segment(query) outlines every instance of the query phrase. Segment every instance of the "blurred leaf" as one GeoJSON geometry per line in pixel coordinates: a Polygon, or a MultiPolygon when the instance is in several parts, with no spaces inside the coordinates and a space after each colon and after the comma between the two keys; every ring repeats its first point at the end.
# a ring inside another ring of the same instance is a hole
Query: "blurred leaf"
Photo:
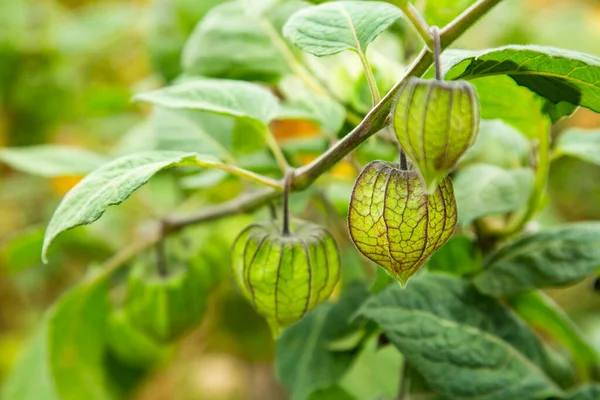
{"type": "Polygon", "coordinates": [[[571,392],[567,398],[567,400],[597,400],[600,396],[600,384],[589,384],[591,385],[583,386],[572,392],[571,392]]]}
{"type": "Polygon", "coordinates": [[[83,175],[99,167],[108,161],[108,158],[97,154],[82,148],[71,147],[56,145],[41,145],[35,146],[8,148],[0,149],[0,161],[17,170],[30,174],[45,177],[54,177],[83,175]]]}
{"type": "Polygon", "coordinates": [[[158,107],[154,107],[152,118],[153,126],[156,138],[156,150],[196,151],[227,159],[233,159],[232,150],[232,132],[236,120],[225,116],[204,112],[158,107]]]}
{"type": "Polygon", "coordinates": [[[361,352],[356,358],[352,366],[346,375],[341,379],[340,386],[353,395],[355,399],[376,399],[387,398],[391,399],[396,398],[400,384],[401,373],[403,366],[403,358],[399,351],[393,346],[386,346],[378,349],[378,335],[375,335],[372,339],[367,342],[361,352]]]}
{"type": "Polygon", "coordinates": [[[44,228],[30,228],[18,233],[3,244],[0,250],[0,258],[8,273],[13,274],[40,263],[40,251],[42,247],[44,232],[44,228]]]}
{"type": "Polygon", "coordinates": [[[104,212],[109,206],[119,204],[126,199],[136,190],[143,185],[155,174],[163,169],[183,165],[195,165],[199,162],[215,162],[211,156],[203,156],[191,153],[173,152],[166,151],[160,152],[152,152],[138,153],[123,157],[104,165],[87,176],[68,193],[56,210],[46,230],[42,252],[42,259],[46,261],[48,248],[57,235],[71,228],[92,223],[102,216],[104,212]]]}
{"type": "Polygon", "coordinates": [[[517,129],[528,138],[536,138],[549,134],[551,121],[542,111],[547,101],[525,88],[520,86],[508,76],[494,76],[483,79],[477,79],[472,81],[477,90],[481,104],[481,116],[485,119],[500,119],[517,129]]]}
{"type": "Polygon", "coordinates": [[[6,383],[3,393],[3,400],[71,400],[83,399],[106,400],[115,398],[107,381],[103,367],[103,343],[108,309],[107,298],[107,286],[88,282],[75,288],[63,296],[46,315],[41,327],[24,353],[6,383]]]}
{"type": "Polygon", "coordinates": [[[555,104],[566,102],[588,108],[600,113],[600,59],[594,56],[573,51],[549,47],[529,45],[528,46],[512,45],[504,47],[479,51],[450,50],[444,53],[443,68],[447,79],[472,79],[505,74],[509,76],[520,85],[526,87],[555,104]]]}
{"type": "Polygon", "coordinates": [[[507,169],[523,166],[529,154],[531,145],[525,136],[518,130],[499,119],[489,120],[481,120],[480,129],[476,140],[473,146],[468,150],[460,161],[462,164],[469,163],[482,163],[495,165],[507,169]]]}
{"type": "Polygon", "coordinates": [[[506,170],[492,165],[480,164],[474,164],[460,170],[454,180],[454,187],[459,215],[459,223],[463,226],[467,226],[476,219],[485,215],[500,214],[517,210],[527,203],[533,186],[534,174],[533,170],[526,168],[520,168],[512,170],[506,170]]]}
{"type": "Polygon", "coordinates": [[[518,238],[497,250],[486,259],[483,272],[475,278],[474,283],[480,292],[496,297],[502,297],[536,288],[553,287],[571,284],[576,282],[593,273],[600,265],[600,223],[591,222],[570,224],[545,230],[518,238]]]}
{"type": "Polygon", "coordinates": [[[317,56],[323,56],[336,54],[345,50],[352,50],[364,54],[368,46],[372,41],[395,21],[403,15],[400,9],[388,3],[370,1],[337,1],[304,8],[291,16],[283,28],[283,34],[292,42],[307,52],[317,56]]]}
{"type": "Polygon", "coordinates": [[[588,162],[598,165],[600,165],[600,130],[587,130],[575,128],[571,128],[560,135],[555,146],[555,156],[558,157],[564,155],[575,157],[588,162]]]}
{"type": "Polygon", "coordinates": [[[434,272],[444,272],[456,275],[468,275],[478,271],[481,267],[481,255],[472,238],[462,235],[455,235],[435,253],[431,257],[428,261],[427,266],[428,270],[434,272]]]}
{"type": "Polygon", "coordinates": [[[168,354],[169,347],[160,345],[132,326],[130,321],[123,309],[112,311],[108,319],[108,327],[106,336],[107,346],[121,362],[131,366],[138,367],[149,368],[162,359],[168,354]]]}
{"type": "Polygon", "coordinates": [[[567,348],[572,355],[578,367],[580,376],[585,380],[589,380],[590,370],[598,367],[598,355],[595,350],[587,341],[583,336],[583,334],[563,310],[549,297],[540,291],[530,291],[518,295],[509,299],[511,307],[526,321],[532,326],[546,335],[550,336],[567,348]]]}
{"type": "Polygon", "coordinates": [[[265,81],[270,82],[291,71],[288,64],[286,44],[280,35],[282,25],[292,13],[302,7],[304,3],[297,1],[286,2],[274,5],[271,9],[249,12],[240,1],[230,1],[219,5],[210,10],[193,31],[184,48],[182,59],[183,69],[189,75],[265,81]]]}
{"type": "Polygon", "coordinates": [[[293,400],[306,400],[315,390],[327,388],[336,383],[344,374],[354,358],[355,350],[337,351],[331,351],[328,347],[331,342],[349,334],[357,329],[357,322],[350,323],[356,309],[365,299],[367,295],[366,290],[360,285],[356,285],[334,304],[324,303],[310,312],[300,321],[286,329],[278,343],[276,359],[276,366],[278,378],[291,390],[293,400]]]}
{"type": "Polygon", "coordinates": [[[297,79],[287,79],[282,82],[280,86],[286,100],[282,105],[281,109],[277,117],[279,119],[306,119],[316,123],[321,127],[324,132],[330,135],[336,135],[341,129],[344,123],[346,115],[346,110],[341,104],[329,97],[315,93],[297,79]]]}
{"type": "Polygon", "coordinates": [[[561,391],[537,366],[547,364],[546,355],[539,340],[522,321],[512,315],[505,307],[491,299],[477,293],[465,280],[450,275],[431,274],[414,278],[405,289],[393,284],[364,303],[359,313],[379,324],[388,337],[404,355],[409,363],[423,376],[429,386],[444,398],[457,399],[484,398],[488,400],[502,400],[510,398],[543,399],[561,396],[561,391]]]}
{"type": "Polygon", "coordinates": [[[425,3],[424,16],[426,20],[431,26],[435,25],[442,27],[446,25],[472,4],[476,0],[427,0],[425,3]]]}
{"type": "Polygon", "coordinates": [[[325,389],[321,389],[313,392],[308,398],[308,400],[354,400],[356,399],[352,396],[344,389],[339,386],[332,386],[325,389]]]}
{"type": "Polygon", "coordinates": [[[263,129],[266,124],[275,117],[278,107],[277,99],[271,92],[255,84],[239,81],[227,80],[208,79],[189,81],[153,91],[136,95],[134,99],[140,101],[147,102],[164,107],[178,109],[184,109],[208,112],[219,115],[229,116],[246,121],[263,129]]]}
{"type": "Polygon", "coordinates": [[[169,269],[164,275],[158,272],[158,266],[154,263],[139,262],[131,271],[128,282],[128,293],[124,306],[133,327],[159,343],[166,343],[175,341],[198,325],[204,315],[207,294],[210,283],[210,271],[201,264],[193,266],[173,263],[164,267],[169,269]]]}

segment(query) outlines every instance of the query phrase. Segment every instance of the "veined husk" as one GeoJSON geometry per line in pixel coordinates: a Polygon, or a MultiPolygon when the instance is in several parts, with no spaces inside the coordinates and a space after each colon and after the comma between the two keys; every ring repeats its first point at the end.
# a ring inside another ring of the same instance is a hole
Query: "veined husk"
{"type": "Polygon", "coordinates": [[[242,292],[252,303],[256,310],[267,319],[276,338],[280,333],[281,328],[301,319],[304,314],[329,298],[339,278],[340,272],[340,259],[337,246],[332,236],[326,229],[306,221],[298,221],[293,224],[291,234],[286,236],[281,233],[279,227],[274,224],[253,224],[242,231],[237,238],[232,249],[232,265],[234,277],[242,292]]]}
{"type": "Polygon", "coordinates": [[[373,161],[365,167],[357,179],[353,191],[350,203],[348,220],[350,236],[358,249],[365,256],[381,266],[393,277],[405,285],[408,280],[426,261],[439,248],[452,236],[457,222],[457,210],[451,179],[447,176],[432,193],[428,194],[423,181],[417,171],[408,171],[399,169],[398,165],[382,161],[373,161]]]}
{"type": "Polygon", "coordinates": [[[393,127],[402,148],[408,157],[418,168],[424,179],[429,193],[433,193],[438,184],[446,177],[469,147],[473,145],[479,131],[480,113],[479,102],[475,88],[467,81],[444,81],[409,78],[400,89],[393,110],[393,127]]]}

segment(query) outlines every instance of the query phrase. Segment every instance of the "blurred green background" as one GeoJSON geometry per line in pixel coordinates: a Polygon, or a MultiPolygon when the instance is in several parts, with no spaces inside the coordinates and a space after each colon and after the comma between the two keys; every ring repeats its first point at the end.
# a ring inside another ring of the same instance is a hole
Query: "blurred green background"
{"type": "MultiPolygon", "coordinates": [[[[84,147],[108,156],[127,153],[143,146],[143,126],[150,109],[130,102],[132,94],[166,84],[180,74],[180,54],[186,39],[205,12],[220,0],[146,0],[96,1],[74,0],[0,0],[0,147],[25,146],[50,143],[84,147]]],[[[0,164],[0,384],[12,366],[15,358],[48,307],[68,288],[80,279],[89,265],[102,262],[129,241],[143,221],[171,210],[191,194],[182,192],[167,174],[159,176],[122,206],[111,210],[97,224],[65,234],[44,266],[39,259],[43,230],[60,199],[82,176],[41,177],[29,176],[0,164]]],[[[210,295],[208,311],[202,325],[167,355],[169,361],[150,371],[131,368],[116,373],[143,377],[143,382],[130,396],[136,399],[280,399],[286,396],[274,377],[271,364],[275,348],[266,325],[233,289],[228,279],[228,244],[247,219],[242,217],[199,227],[185,233],[201,248],[209,248],[217,275],[224,275],[223,283],[210,295]]],[[[550,45],[600,55],[600,3],[594,0],[506,0],[454,46],[473,49],[513,43],[550,45]]],[[[570,221],[600,218],[600,168],[571,158],[563,158],[552,164],[548,204],[539,221],[570,221]]],[[[554,298],[580,323],[596,347],[600,350],[600,300],[587,281],[569,289],[550,291],[554,298]]],[[[194,193],[194,205],[228,199],[240,191],[239,181],[226,181],[217,187],[194,193]]],[[[582,108],[571,118],[556,125],[554,134],[569,126],[600,128],[600,116],[582,108]]],[[[428,2],[421,0],[416,4],[426,9],[428,2]]],[[[444,10],[428,10],[434,14],[444,10]]]]}

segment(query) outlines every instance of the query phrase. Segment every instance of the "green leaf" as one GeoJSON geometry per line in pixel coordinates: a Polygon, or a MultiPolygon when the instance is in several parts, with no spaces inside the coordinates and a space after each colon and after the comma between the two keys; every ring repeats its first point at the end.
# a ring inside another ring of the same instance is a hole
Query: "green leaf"
{"type": "Polygon", "coordinates": [[[474,0],[427,0],[425,3],[425,7],[423,13],[426,20],[430,26],[436,25],[442,27],[446,25],[459,15],[463,11],[476,1],[474,0]]]}
{"type": "Polygon", "coordinates": [[[262,129],[275,117],[278,109],[278,100],[270,91],[255,84],[240,81],[209,79],[188,81],[153,91],[136,95],[134,99],[140,101],[147,102],[167,108],[184,109],[208,112],[231,117],[246,121],[262,129]]]}
{"type": "Polygon", "coordinates": [[[556,144],[554,156],[559,157],[565,155],[578,158],[585,161],[598,165],[600,165],[600,130],[587,130],[576,128],[571,128],[560,135],[556,144]]]}
{"type": "Polygon", "coordinates": [[[355,352],[353,349],[342,351],[332,351],[328,348],[330,343],[355,331],[360,325],[359,320],[351,323],[352,315],[368,295],[361,285],[356,285],[351,289],[334,304],[326,303],[309,312],[302,320],[286,329],[278,343],[276,359],[276,368],[279,378],[291,391],[293,400],[305,400],[315,391],[319,389],[325,389],[336,383],[345,373],[353,360],[355,352]]]}
{"type": "Polygon", "coordinates": [[[483,164],[473,164],[459,171],[454,181],[455,194],[458,208],[458,215],[459,223],[463,226],[467,226],[476,219],[485,215],[500,214],[517,210],[526,204],[533,186],[534,178],[534,172],[527,168],[520,168],[512,170],[506,170],[496,166],[483,164]]]}
{"type": "Polygon", "coordinates": [[[475,51],[445,51],[444,68],[446,79],[472,79],[505,74],[509,76],[520,85],[526,87],[555,104],[566,102],[588,108],[600,113],[600,59],[594,56],[573,51],[549,47],[529,45],[525,46],[513,45],[505,47],[475,51]]]}
{"type": "Polygon", "coordinates": [[[547,101],[529,90],[519,85],[508,76],[496,76],[472,81],[477,90],[481,106],[481,117],[487,119],[500,119],[512,126],[529,138],[538,138],[549,133],[551,122],[549,117],[543,113],[543,109],[547,105],[547,101]]]}
{"type": "Polygon", "coordinates": [[[212,8],[196,27],[190,36],[183,50],[182,62],[184,70],[187,74],[234,79],[255,80],[273,82],[283,75],[291,72],[286,56],[289,51],[285,42],[279,34],[284,23],[291,14],[303,6],[303,2],[293,1],[276,4],[272,7],[251,12],[240,1],[229,1],[212,8]]]}
{"type": "Polygon", "coordinates": [[[191,153],[173,152],[163,151],[165,152],[152,152],[138,153],[123,157],[104,165],[87,176],[81,181],[65,196],[52,217],[46,230],[42,252],[42,259],[46,261],[47,252],[50,245],[57,235],[71,228],[92,223],[101,217],[104,212],[109,206],[119,204],[126,199],[136,190],[143,185],[155,174],[163,169],[180,165],[193,165],[201,158],[206,161],[212,158],[199,156],[191,153]]]}
{"type": "Polygon", "coordinates": [[[593,384],[581,387],[568,395],[567,400],[597,400],[600,396],[600,384],[593,384]]]}
{"type": "Polygon", "coordinates": [[[84,283],[64,295],[47,314],[40,329],[20,359],[5,385],[2,398],[6,400],[67,400],[74,399],[108,400],[114,398],[103,369],[104,351],[104,332],[108,310],[107,286],[90,283],[84,283]]]}
{"type": "Polygon", "coordinates": [[[509,169],[519,167],[525,165],[529,155],[531,146],[526,137],[518,130],[499,119],[493,120],[482,120],[478,136],[474,144],[465,154],[460,162],[461,164],[472,163],[482,163],[495,165],[504,168],[509,169]]]}
{"type": "Polygon", "coordinates": [[[430,274],[414,278],[405,289],[393,284],[366,302],[360,310],[359,314],[378,323],[391,341],[403,353],[407,360],[423,377],[429,386],[444,398],[500,400],[507,399],[544,399],[561,395],[561,392],[539,367],[547,365],[547,357],[539,340],[525,324],[499,303],[478,293],[466,280],[449,275],[439,274],[430,274]]]}
{"type": "Polygon", "coordinates": [[[30,174],[45,177],[49,177],[72,176],[83,175],[97,168],[108,161],[108,158],[97,154],[85,149],[73,147],[54,145],[41,145],[15,148],[5,148],[0,150],[0,161],[17,170],[30,174]]]}
{"type": "Polygon", "coordinates": [[[400,385],[403,357],[394,346],[390,346],[378,347],[378,335],[374,335],[364,346],[361,352],[356,358],[351,367],[347,373],[340,382],[340,386],[353,395],[355,399],[367,399],[396,398],[400,385]]]}
{"type": "Polygon", "coordinates": [[[206,112],[158,107],[154,107],[152,118],[153,128],[156,141],[156,150],[190,151],[194,151],[226,159],[233,159],[233,132],[236,121],[232,118],[206,112]]]}
{"type": "Polygon", "coordinates": [[[474,283],[481,292],[496,297],[502,297],[536,288],[553,287],[571,284],[580,280],[592,273],[600,266],[600,223],[591,222],[589,223],[575,223],[542,231],[519,238],[497,250],[485,261],[484,272],[475,279],[474,283]]]}
{"type": "Polygon", "coordinates": [[[292,42],[307,52],[317,56],[323,56],[332,55],[347,50],[351,50],[364,54],[369,44],[380,34],[393,23],[402,16],[400,9],[388,3],[373,1],[336,1],[302,9],[291,16],[283,28],[283,34],[292,42]]]}
{"type": "Polygon", "coordinates": [[[346,115],[346,110],[341,104],[329,97],[317,94],[304,85],[297,79],[287,79],[281,83],[280,88],[284,95],[286,100],[282,105],[277,117],[279,119],[304,119],[309,120],[319,125],[325,133],[332,135],[336,135],[341,129],[344,123],[346,115]]]}
{"type": "Polygon", "coordinates": [[[468,275],[478,271],[481,267],[481,255],[472,238],[462,235],[455,235],[435,253],[431,257],[426,264],[429,271],[444,272],[456,275],[468,275]]]}
{"type": "Polygon", "coordinates": [[[355,397],[351,396],[347,391],[342,388],[338,386],[332,386],[325,389],[321,389],[314,392],[309,396],[308,400],[355,400],[355,397]]]}
{"type": "Polygon", "coordinates": [[[511,307],[525,320],[531,325],[548,336],[553,338],[567,348],[572,355],[578,368],[580,376],[585,380],[590,380],[589,371],[597,365],[599,360],[598,355],[593,347],[587,341],[580,330],[562,309],[550,298],[541,291],[529,291],[516,296],[509,299],[511,307]]]}

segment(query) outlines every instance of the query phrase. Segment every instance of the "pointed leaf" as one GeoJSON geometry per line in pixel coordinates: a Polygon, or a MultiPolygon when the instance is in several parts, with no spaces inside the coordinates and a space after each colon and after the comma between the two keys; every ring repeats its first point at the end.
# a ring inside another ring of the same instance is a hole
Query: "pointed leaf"
{"type": "Polygon", "coordinates": [[[33,146],[13,148],[5,148],[0,150],[0,161],[17,170],[30,174],[45,177],[49,177],[72,176],[83,175],[97,168],[108,161],[108,158],[82,148],[54,145],[40,145],[38,146],[33,146]]]}
{"type": "Polygon", "coordinates": [[[104,165],[87,176],[74,187],[64,198],[58,207],[49,223],[45,234],[42,257],[46,261],[46,254],[51,243],[60,233],[77,226],[89,224],[97,220],[109,206],[119,204],[126,199],[136,190],[143,185],[155,174],[163,169],[180,165],[193,165],[200,159],[214,162],[214,158],[199,156],[193,153],[171,152],[166,151],[162,152],[152,152],[138,153],[123,157],[104,165]]]}
{"type": "Polygon", "coordinates": [[[250,122],[260,128],[266,126],[270,120],[274,118],[277,112],[278,106],[277,98],[268,90],[255,84],[239,81],[210,79],[189,81],[150,92],[137,95],[133,99],[140,101],[147,102],[164,107],[179,109],[185,109],[203,111],[232,117],[250,122]]]}
{"type": "Polygon", "coordinates": [[[553,287],[571,284],[580,280],[593,273],[600,265],[600,223],[592,222],[588,223],[576,223],[542,231],[519,238],[501,248],[494,253],[485,261],[484,272],[475,279],[474,283],[481,292],[496,297],[501,297],[536,288],[553,287]]]}
{"type": "Polygon", "coordinates": [[[353,50],[357,52],[364,53],[371,42],[402,15],[400,9],[388,3],[373,1],[335,1],[328,3],[304,8],[291,16],[283,28],[284,36],[308,53],[318,56],[332,55],[347,50],[353,50]]]}
{"type": "Polygon", "coordinates": [[[459,171],[454,181],[455,194],[458,208],[458,215],[459,223],[463,226],[467,226],[476,219],[482,216],[505,213],[517,210],[527,203],[533,186],[534,174],[533,170],[526,168],[520,168],[512,170],[506,170],[496,166],[484,164],[473,164],[459,171]]]}
{"type": "Polygon", "coordinates": [[[468,51],[458,50],[445,52],[444,65],[446,79],[472,79],[498,75],[508,75],[518,84],[526,87],[555,104],[566,102],[588,108],[600,113],[600,59],[591,55],[557,48],[530,45],[526,46],[512,45],[504,47],[479,51],[468,51]]]}

